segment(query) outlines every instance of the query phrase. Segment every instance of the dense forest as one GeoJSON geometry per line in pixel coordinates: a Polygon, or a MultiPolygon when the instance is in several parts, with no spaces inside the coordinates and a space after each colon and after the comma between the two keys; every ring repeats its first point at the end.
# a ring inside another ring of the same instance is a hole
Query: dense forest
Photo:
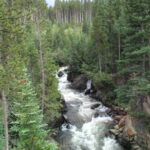
{"type": "Polygon", "coordinates": [[[127,111],[129,115],[135,118],[139,121],[147,135],[142,134],[147,138],[146,145],[145,142],[142,150],[150,150],[150,141],[150,89],[150,0],[70,0],[66,1],[56,0],[54,7],[48,7],[44,0],[1,0],[0,3],[0,100],[0,150],[55,150],[60,149],[58,143],[52,138],[57,129],[56,126],[56,120],[60,118],[63,107],[61,100],[61,95],[58,89],[58,82],[56,78],[56,72],[60,66],[69,66],[69,74],[76,76],[81,75],[91,79],[95,90],[101,91],[102,95],[101,99],[105,104],[109,106],[113,104],[127,111]]]}

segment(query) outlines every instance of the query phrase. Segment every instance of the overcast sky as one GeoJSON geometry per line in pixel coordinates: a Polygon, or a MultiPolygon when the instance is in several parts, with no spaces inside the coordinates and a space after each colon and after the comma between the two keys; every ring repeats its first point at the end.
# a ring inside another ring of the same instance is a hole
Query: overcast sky
{"type": "Polygon", "coordinates": [[[54,6],[55,0],[46,0],[46,1],[48,4],[48,6],[54,6]]]}

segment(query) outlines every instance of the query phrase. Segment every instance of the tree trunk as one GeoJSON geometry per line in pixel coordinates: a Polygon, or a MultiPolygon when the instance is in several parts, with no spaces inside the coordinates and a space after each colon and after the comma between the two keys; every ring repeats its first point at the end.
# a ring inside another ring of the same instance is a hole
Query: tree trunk
{"type": "Polygon", "coordinates": [[[120,61],[121,53],[121,39],[120,34],[120,30],[119,28],[118,39],[118,55],[120,61]]]}
{"type": "Polygon", "coordinates": [[[39,48],[40,62],[41,75],[42,87],[42,96],[41,103],[42,115],[44,112],[44,105],[46,92],[45,83],[45,77],[44,62],[43,55],[42,44],[40,32],[39,26],[39,22],[37,23],[38,25],[38,32],[39,44],[39,48]]]}
{"type": "Polygon", "coordinates": [[[98,56],[99,66],[99,71],[102,72],[102,66],[101,61],[102,63],[101,58],[101,54],[99,52],[98,56]]]}
{"type": "Polygon", "coordinates": [[[2,95],[3,108],[4,122],[4,128],[5,142],[5,150],[9,150],[9,140],[8,125],[8,105],[5,93],[2,89],[1,93],[2,95]]]}
{"type": "MultiPolygon", "coordinates": [[[[142,68],[143,72],[143,76],[145,75],[145,71],[146,63],[145,65],[146,61],[146,56],[144,52],[143,57],[142,68]]],[[[142,22],[141,27],[142,32],[144,29],[144,24],[142,22]]],[[[144,37],[142,37],[142,46],[144,46],[144,37]]]]}

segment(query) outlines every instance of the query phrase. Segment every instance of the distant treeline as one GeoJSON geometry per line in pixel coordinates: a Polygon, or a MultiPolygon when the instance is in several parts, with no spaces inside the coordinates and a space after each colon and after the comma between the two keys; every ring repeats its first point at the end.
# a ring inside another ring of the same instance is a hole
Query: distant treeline
{"type": "Polygon", "coordinates": [[[55,5],[55,6],[50,8],[49,11],[49,15],[50,19],[58,23],[76,23],[78,24],[84,21],[91,22],[92,18],[92,9],[93,1],[91,0],[66,0],[68,1],[62,0],[56,0],[55,5]]]}

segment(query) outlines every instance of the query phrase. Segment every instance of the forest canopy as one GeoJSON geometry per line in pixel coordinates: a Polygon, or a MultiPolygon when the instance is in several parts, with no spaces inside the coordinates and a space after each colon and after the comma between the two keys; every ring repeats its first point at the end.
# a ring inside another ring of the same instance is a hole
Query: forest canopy
{"type": "MultiPolygon", "coordinates": [[[[70,0],[66,1],[56,0],[54,7],[48,7],[44,0],[1,0],[0,3],[0,100],[0,150],[57,150],[59,146],[57,142],[52,138],[52,134],[56,131],[56,120],[61,117],[61,113],[63,106],[61,103],[61,96],[58,90],[58,82],[56,78],[56,72],[60,66],[69,66],[69,72],[80,75],[84,75],[92,80],[95,88],[104,92],[106,100],[123,108],[127,108],[132,115],[138,117],[150,115],[149,111],[145,110],[143,104],[150,95],[150,0],[70,0]]],[[[150,125],[148,122],[148,129],[150,125]]]]}

